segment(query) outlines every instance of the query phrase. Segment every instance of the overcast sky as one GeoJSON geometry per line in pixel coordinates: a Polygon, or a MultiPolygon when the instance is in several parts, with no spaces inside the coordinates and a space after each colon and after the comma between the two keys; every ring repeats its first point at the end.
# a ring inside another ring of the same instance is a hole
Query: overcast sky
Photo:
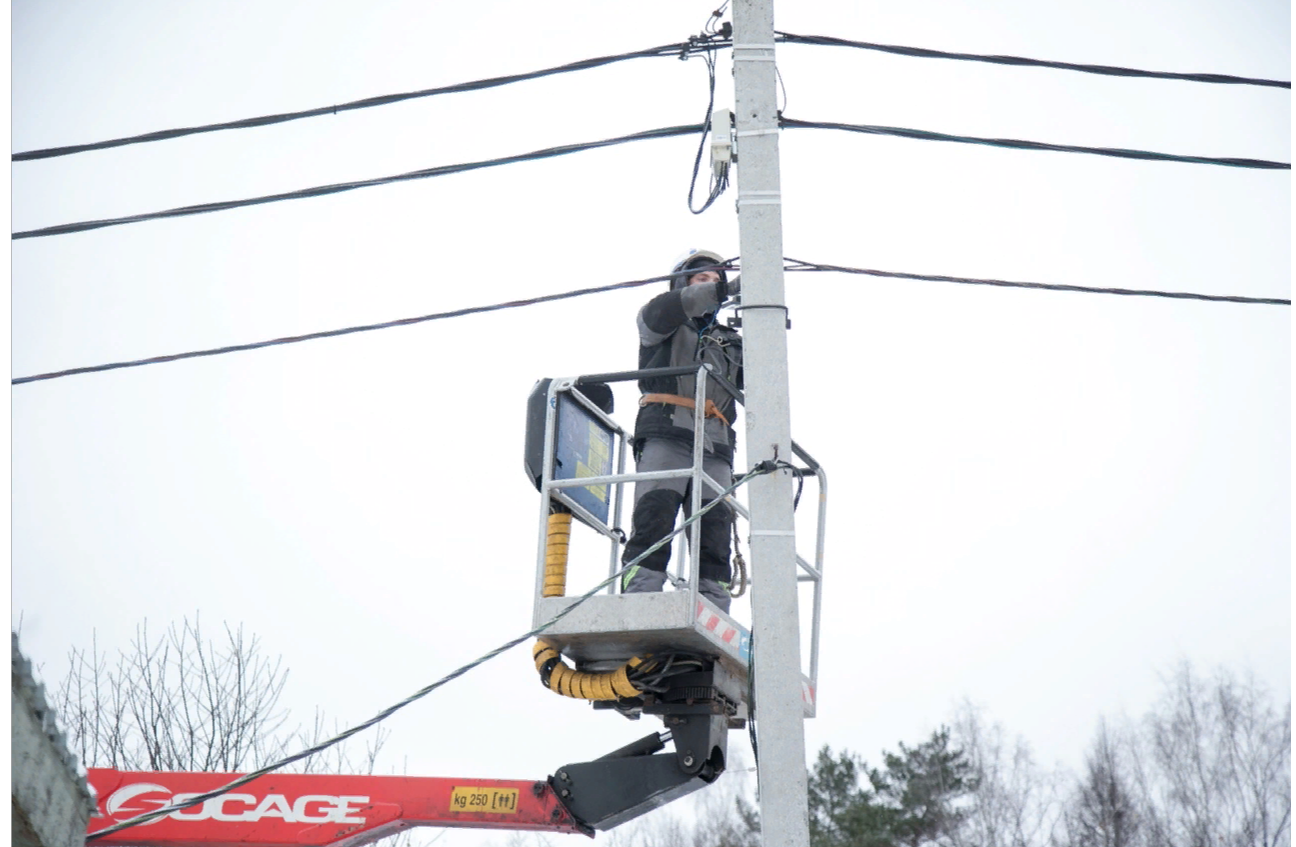
{"type": "MultiPolygon", "coordinates": [[[[1006,289],[835,275],[787,275],[792,436],[824,464],[831,479],[818,717],[806,723],[807,749],[849,747],[876,761],[881,748],[920,741],[965,697],[1032,743],[1041,762],[1077,764],[1100,714],[1142,713],[1175,660],[1253,671],[1285,703],[1290,687],[1290,308],[1006,289]]],[[[520,469],[525,397],[535,379],[633,368],[636,310],[657,288],[641,288],[534,307],[215,357],[14,386],[12,393],[12,611],[26,651],[53,684],[72,645],[125,646],[142,619],[156,627],[198,612],[209,627],[241,623],[292,669],[285,700],[306,720],[316,706],[349,726],[530,627],[537,499],[520,469]]],[[[376,322],[658,275],[688,246],[738,253],[733,189],[699,217],[685,207],[696,137],[681,137],[312,199],[16,242],[12,245],[12,375],[19,376],[376,322]]],[[[225,2],[18,2],[12,10],[12,145],[18,151],[313,107],[517,72],[682,40],[700,31],[712,7],[704,2],[613,3],[225,2]]],[[[793,129],[780,137],[786,256],[892,271],[1290,299],[1290,172],[1123,160],[793,129]]],[[[12,230],[276,193],[701,121],[707,101],[704,63],[665,58],[263,128],[210,134],[12,166],[12,230]]],[[[841,48],[784,45],[777,50],[790,117],[1073,144],[1290,161],[1291,92],[908,58],[841,48]]],[[[1290,7],[1286,2],[863,2],[779,3],[777,29],[875,42],[1156,69],[1290,79],[1290,7]]],[[[543,691],[521,647],[392,717],[384,767],[412,774],[541,778],[563,763],[595,757],[651,730],[543,691]]],[[[588,533],[576,539],[573,589],[597,580],[605,550],[588,533]]],[[[733,102],[729,53],[720,55],[718,104],[733,102]]],[[[619,392],[618,409],[629,426],[634,395],[619,392]]],[[[440,844],[488,841],[468,832],[440,844]]]]}

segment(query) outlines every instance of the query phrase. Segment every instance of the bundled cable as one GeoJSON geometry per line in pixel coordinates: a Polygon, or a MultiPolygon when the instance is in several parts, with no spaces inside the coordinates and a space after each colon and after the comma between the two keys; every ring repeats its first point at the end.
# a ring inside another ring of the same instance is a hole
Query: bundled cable
{"type": "MultiPolygon", "coordinates": [[[[688,197],[689,210],[694,214],[700,214],[706,211],[727,188],[729,183],[729,165],[726,161],[713,168],[707,200],[699,208],[694,208],[694,198],[701,161],[705,150],[707,137],[714,132],[724,132],[727,138],[730,128],[727,126],[713,127],[714,104],[716,80],[716,58],[714,52],[703,52],[703,57],[708,71],[708,105],[702,125],[703,129],[693,167],[688,197]]],[[[719,38],[724,36],[715,35],[711,37],[719,38]]]]}
{"type": "MultiPolygon", "coordinates": [[[[670,274],[518,300],[366,325],[355,326],[251,343],[69,369],[14,378],[10,384],[16,385],[86,374],[252,350],[344,335],[411,325],[424,322],[522,307],[644,285],[671,279],[670,274]]],[[[787,259],[786,272],[806,271],[846,273],[888,278],[1072,292],[1156,297],[1205,301],[1290,306],[1290,299],[1205,294],[1176,291],[1128,289],[948,276],[857,268],[787,259]]]]}
{"type": "Polygon", "coordinates": [[[562,659],[558,650],[544,639],[538,639],[533,647],[533,658],[543,686],[563,696],[594,701],[608,701],[640,696],[641,689],[631,681],[629,674],[643,664],[643,660],[633,657],[614,671],[603,673],[579,672],[568,666],[562,659]]]}
{"type": "Polygon", "coordinates": [[[1242,168],[1291,170],[1291,162],[1229,157],[1211,157],[1171,154],[1131,149],[1056,144],[1016,139],[1002,139],[955,135],[918,129],[827,122],[805,121],[781,117],[779,126],[787,128],[831,129],[920,140],[965,143],[1012,149],[1080,153],[1130,159],[1214,165],[1242,168]]]}
{"type": "Polygon", "coordinates": [[[1291,301],[1287,299],[1205,294],[1176,291],[1112,288],[975,278],[887,271],[801,261],[785,257],[785,272],[830,272],[863,275],[885,278],[943,282],[962,284],[1057,291],[1132,296],[1142,296],[1215,302],[1291,306],[1291,301]]]}
{"type": "Polygon", "coordinates": [[[653,277],[487,305],[466,308],[364,325],[353,326],[249,343],[158,356],[142,359],[101,364],[15,378],[11,380],[12,386],[76,375],[165,363],[187,359],[227,354],[352,334],[412,325],[425,322],[510,309],[616,290],[641,286],[670,279],[670,274],[653,277]]]}
{"type": "Polygon", "coordinates": [[[414,99],[453,93],[482,90],[559,74],[596,68],[633,59],[678,55],[683,56],[700,51],[713,51],[729,45],[722,43],[698,43],[691,39],[685,43],[669,44],[621,54],[587,59],[541,70],[478,80],[416,91],[370,97],[342,104],[191,127],[170,129],[90,143],[20,152],[12,155],[12,161],[28,161],[69,155],[83,152],[172,139],[195,134],[226,130],[252,128],[392,104],[414,99]]]}
{"type": "Polygon", "coordinates": [[[282,201],[324,196],[356,189],[427,178],[553,157],[636,141],[671,137],[691,134],[703,128],[696,124],[672,127],[665,127],[597,141],[558,146],[516,155],[487,160],[433,167],[396,175],[314,187],[283,193],[229,201],[221,201],[128,216],[71,223],[12,233],[11,239],[15,240],[80,232],[112,226],[161,219],[187,216],[282,201]]]}
{"type": "Polygon", "coordinates": [[[669,679],[682,674],[705,670],[711,662],[706,656],[683,652],[671,652],[632,658],[613,671],[600,673],[582,672],[573,669],[564,662],[558,649],[544,639],[538,639],[533,647],[533,658],[543,686],[563,696],[594,701],[611,701],[637,698],[646,693],[664,695],[670,688],[669,679]]]}
{"type": "Polygon", "coordinates": [[[547,519],[545,566],[542,593],[542,597],[561,597],[565,594],[572,515],[565,507],[552,510],[547,519]]]}
{"type": "Polygon", "coordinates": [[[914,57],[982,62],[1013,66],[1049,68],[1112,76],[1189,81],[1202,83],[1250,85],[1291,89],[1291,81],[1264,79],[1212,73],[1185,73],[1143,70],[1125,67],[1043,60],[1014,56],[973,54],[864,42],[824,36],[802,35],[780,32],[776,32],[776,42],[848,47],[914,57]]]}
{"type": "Polygon", "coordinates": [[[671,687],[670,680],[679,675],[705,670],[711,665],[712,660],[699,654],[677,651],[650,655],[636,665],[628,677],[630,681],[639,691],[656,694],[665,694],[671,687]]]}

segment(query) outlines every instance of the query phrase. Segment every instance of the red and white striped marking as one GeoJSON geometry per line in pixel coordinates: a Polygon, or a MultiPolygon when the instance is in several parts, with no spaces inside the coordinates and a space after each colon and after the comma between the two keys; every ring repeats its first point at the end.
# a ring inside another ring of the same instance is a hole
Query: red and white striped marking
{"type": "MultiPolygon", "coordinates": [[[[745,663],[750,663],[750,635],[748,631],[715,610],[699,599],[696,608],[696,622],[709,638],[745,663]]],[[[815,706],[816,690],[803,675],[800,681],[802,701],[813,710],[815,706]]]]}
{"type": "Polygon", "coordinates": [[[746,630],[712,608],[700,599],[696,606],[696,622],[700,625],[702,630],[709,638],[746,663],[750,658],[750,636],[746,630]]]}

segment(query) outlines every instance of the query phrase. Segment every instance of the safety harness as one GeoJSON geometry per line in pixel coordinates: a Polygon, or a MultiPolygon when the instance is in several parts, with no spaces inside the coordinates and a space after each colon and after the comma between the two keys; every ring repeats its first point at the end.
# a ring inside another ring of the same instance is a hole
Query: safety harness
{"type": "MultiPolygon", "coordinates": [[[[642,407],[654,403],[670,404],[683,407],[692,410],[696,410],[696,403],[694,399],[678,395],[662,393],[646,393],[641,396],[639,404],[642,407]]],[[[717,418],[727,426],[731,424],[712,399],[707,399],[705,406],[705,416],[717,418]]]]}

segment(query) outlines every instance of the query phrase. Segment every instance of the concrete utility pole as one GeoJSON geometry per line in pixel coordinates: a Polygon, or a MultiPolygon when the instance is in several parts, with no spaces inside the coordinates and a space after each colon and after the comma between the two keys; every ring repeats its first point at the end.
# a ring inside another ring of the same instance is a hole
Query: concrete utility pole
{"type": "MultiPolygon", "coordinates": [[[[751,464],[770,459],[792,461],[789,408],[786,330],[787,313],[784,298],[773,0],[736,0],[733,9],[733,48],[738,161],[737,170],[739,235],[742,270],[742,315],[745,359],[747,455],[751,464]]],[[[753,656],[762,837],[766,847],[809,847],[801,676],[792,479],[787,470],[755,478],[749,485],[750,541],[753,575],[753,656]]]]}

